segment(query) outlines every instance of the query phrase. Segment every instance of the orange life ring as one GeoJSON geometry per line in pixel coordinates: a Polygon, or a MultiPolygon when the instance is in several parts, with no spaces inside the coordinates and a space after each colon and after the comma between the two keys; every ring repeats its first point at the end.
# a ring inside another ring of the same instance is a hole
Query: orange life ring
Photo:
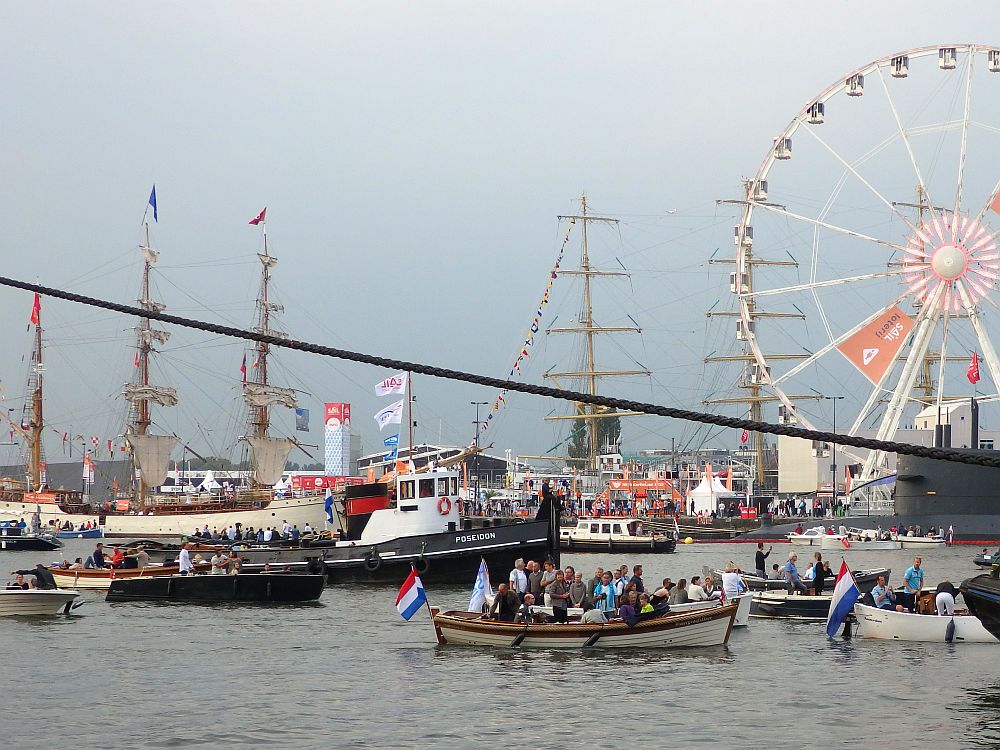
{"type": "Polygon", "coordinates": [[[441,496],[438,503],[438,510],[441,515],[449,515],[451,511],[452,505],[451,500],[446,496],[441,496]]]}

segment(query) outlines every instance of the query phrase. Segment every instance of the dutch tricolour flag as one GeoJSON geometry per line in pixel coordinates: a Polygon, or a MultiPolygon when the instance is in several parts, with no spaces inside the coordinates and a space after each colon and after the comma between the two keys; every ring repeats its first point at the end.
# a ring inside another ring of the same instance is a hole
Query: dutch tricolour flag
{"type": "Polygon", "coordinates": [[[828,636],[834,637],[838,629],[852,609],[861,594],[851,573],[843,558],[833,591],[826,629],[828,636]]]}
{"type": "Polygon", "coordinates": [[[411,572],[403,584],[397,597],[396,604],[397,610],[403,618],[408,621],[427,600],[424,589],[415,568],[411,568],[411,572]]]}

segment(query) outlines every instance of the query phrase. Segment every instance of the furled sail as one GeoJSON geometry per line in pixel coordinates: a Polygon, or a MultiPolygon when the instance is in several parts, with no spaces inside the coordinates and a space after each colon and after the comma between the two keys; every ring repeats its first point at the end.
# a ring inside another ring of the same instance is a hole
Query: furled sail
{"type": "Polygon", "coordinates": [[[244,400],[251,407],[266,407],[274,405],[280,405],[289,408],[295,408],[297,404],[294,390],[258,383],[247,383],[244,387],[244,400]]]}
{"type": "Polygon", "coordinates": [[[138,332],[139,340],[143,343],[151,346],[154,341],[162,345],[167,343],[170,337],[170,332],[149,328],[151,329],[140,329],[138,332]]]}
{"type": "Polygon", "coordinates": [[[138,384],[126,384],[124,393],[127,400],[132,403],[140,401],[153,401],[162,406],[175,406],[178,402],[176,390],[172,387],[138,384]]]}
{"type": "Polygon", "coordinates": [[[280,480],[283,471],[289,454],[293,445],[293,441],[286,438],[260,437],[246,437],[251,447],[257,482],[263,485],[272,486],[280,480]]]}
{"type": "Polygon", "coordinates": [[[141,474],[144,483],[150,487],[156,487],[162,485],[167,476],[170,455],[177,442],[177,438],[170,436],[128,434],[126,438],[130,446],[135,463],[141,474]]]}

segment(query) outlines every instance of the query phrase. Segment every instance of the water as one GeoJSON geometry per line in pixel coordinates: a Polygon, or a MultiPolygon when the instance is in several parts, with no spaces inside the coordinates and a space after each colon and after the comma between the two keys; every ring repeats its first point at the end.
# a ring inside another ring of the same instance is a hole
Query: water
{"type": "MultiPolygon", "coordinates": [[[[875,735],[881,748],[944,747],[1000,747],[1000,646],[827,640],[822,624],[751,620],[750,628],[735,630],[728,647],[684,651],[571,653],[438,647],[424,612],[405,624],[394,611],[395,587],[328,587],[320,605],[295,607],[105,604],[102,593],[83,593],[87,603],[72,618],[0,619],[0,648],[6,668],[0,735],[8,748],[83,748],[300,747],[449,747],[473,748],[647,745],[651,747],[873,747],[875,735]]],[[[690,576],[732,560],[751,568],[754,547],[743,543],[682,546],[674,556],[566,555],[563,561],[590,575],[596,565],[644,564],[646,582],[690,576]]],[[[979,549],[962,545],[925,554],[928,581],[959,580],[977,573],[970,560],[979,549]]],[[[852,567],[890,566],[897,582],[913,555],[899,552],[846,553],[852,567]]],[[[472,581],[467,587],[431,587],[428,595],[435,606],[465,609],[472,581]]],[[[2,553],[0,571],[27,566],[50,553],[2,553]]],[[[91,540],[71,540],[59,556],[71,559],[94,548],[91,540]]],[[[789,545],[776,545],[770,560],[782,562],[789,545]]]]}

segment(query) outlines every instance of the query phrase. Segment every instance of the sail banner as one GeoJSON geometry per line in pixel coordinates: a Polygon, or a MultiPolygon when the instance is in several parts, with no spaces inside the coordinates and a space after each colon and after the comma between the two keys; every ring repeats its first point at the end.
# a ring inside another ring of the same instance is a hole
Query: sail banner
{"type": "Polygon", "coordinates": [[[294,390],[258,383],[246,383],[244,390],[244,399],[247,404],[254,407],[263,407],[275,405],[279,405],[294,409],[297,405],[294,390]]]}
{"type": "Polygon", "coordinates": [[[132,403],[143,401],[153,401],[162,406],[174,406],[178,403],[176,389],[169,387],[152,385],[132,384],[125,385],[124,395],[127,400],[132,403]]]}
{"type": "Polygon", "coordinates": [[[247,441],[251,446],[256,478],[260,484],[272,486],[279,481],[284,470],[287,459],[293,445],[293,441],[286,438],[262,437],[246,437],[247,441]]]}
{"type": "Polygon", "coordinates": [[[295,408],[295,427],[296,431],[300,431],[309,432],[309,410],[304,408],[295,408]]]}
{"type": "Polygon", "coordinates": [[[914,321],[896,305],[887,309],[838,345],[837,349],[866,377],[874,384],[878,384],[886,373],[894,364],[897,356],[914,326],[914,321]]]}
{"type": "Polygon", "coordinates": [[[134,458],[137,470],[142,480],[147,486],[154,487],[162,485],[166,478],[169,466],[170,455],[177,442],[177,438],[170,436],[128,434],[126,438],[134,458]]]}
{"type": "Polygon", "coordinates": [[[378,412],[373,416],[381,431],[387,424],[401,424],[403,411],[404,399],[401,399],[378,412]]]}
{"type": "Polygon", "coordinates": [[[380,397],[395,394],[404,394],[407,388],[408,372],[401,372],[386,379],[375,385],[374,389],[375,395],[380,397]]]}

